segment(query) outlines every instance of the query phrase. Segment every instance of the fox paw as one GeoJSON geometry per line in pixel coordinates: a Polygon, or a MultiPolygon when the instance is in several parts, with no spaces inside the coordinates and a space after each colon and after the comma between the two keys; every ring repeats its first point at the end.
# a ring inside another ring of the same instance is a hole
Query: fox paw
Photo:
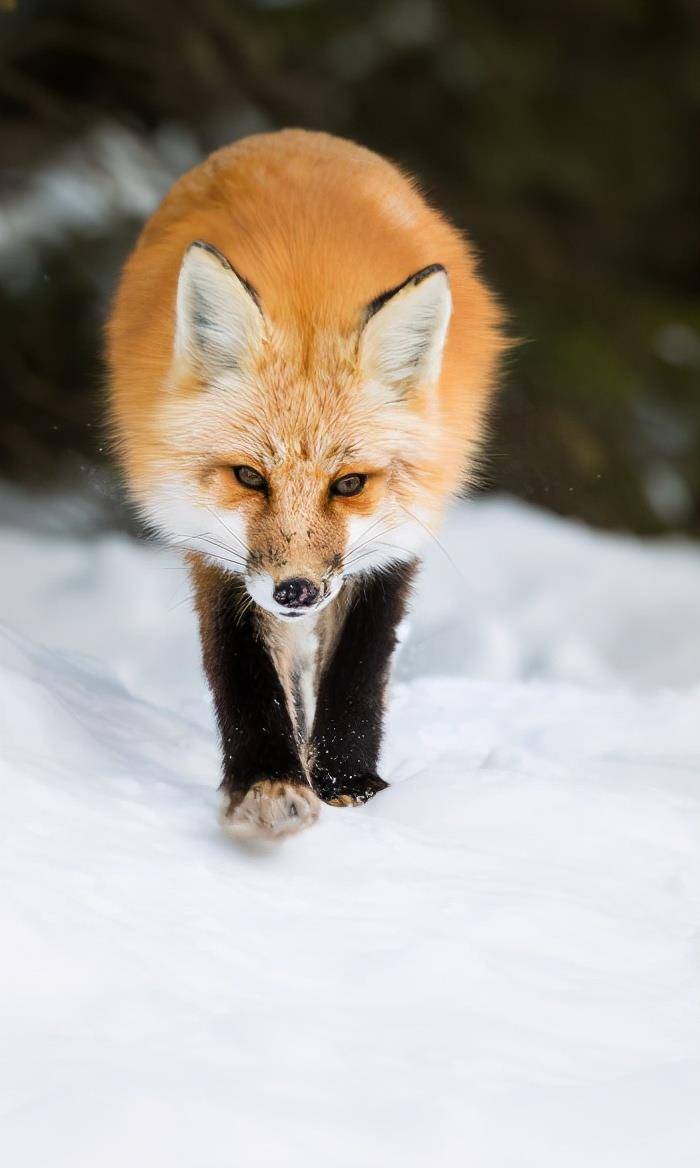
{"type": "Polygon", "coordinates": [[[374,773],[367,773],[353,778],[334,781],[328,778],[315,785],[315,789],[322,800],[326,803],[333,806],[349,806],[363,804],[390,785],[374,773]]]}
{"type": "Polygon", "coordinates": [[[283,780],[261,780],[252,785],[247,792],[225,793],[224,802],[219,818],[221,824],[227,834],[239,840],[273,840],[297,833],[312,825],[318,817],[320,809],[319,799],[310,787],[283,780]]]}

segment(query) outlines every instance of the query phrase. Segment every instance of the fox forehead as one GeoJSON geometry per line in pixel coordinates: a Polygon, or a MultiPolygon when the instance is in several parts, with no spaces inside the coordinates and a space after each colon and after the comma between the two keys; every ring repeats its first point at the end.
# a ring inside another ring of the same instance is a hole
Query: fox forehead
{"type": "Polygon", "coordinates": [[[393,411],[390,405],[373,402],[369,389],[347,371],[331,373],[318,369],[313,377],[289,368],[284,383],[279,372],[272,380],[262,369],[250,383],[242,383],[233,373],[223,384],[168,396],[161,403],[160,423],[163,442],[174,453],[210,460],[248,457],[267,473],[292,472],[294,468],[314,469],[329,476],[349,464],[366,463],[378,469],[388,464],[397,454],[406,455],[425,430],[425,423],[408,411],[393,411]]]}

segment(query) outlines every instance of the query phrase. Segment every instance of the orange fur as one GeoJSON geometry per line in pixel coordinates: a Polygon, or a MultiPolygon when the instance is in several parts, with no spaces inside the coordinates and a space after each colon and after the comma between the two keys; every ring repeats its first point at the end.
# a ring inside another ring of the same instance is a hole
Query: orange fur
{"type": "Polygon", "coordinates": [[[419,509],[433,520],[472,473],[503,344],[500,310],[478,275],[466,239],[422,198],[414,183],[389,162],[355,144],[320,133],[290,130],[247,138],[217,152],[177,182],[145,228],[126,265],[107,330],[112,424],[133,497],[147,513],[152,495],[172,472],[189,485],[194,503],[244,516],[247,539],[273,576],[302,570],[317,577],[334,556],[346,554],[350,517],[378,515],[383,507],[419,509]],[[188,246],[199,239],[213,245],[257,291],[269,333],[264,352],[254,371],[256,400],[225,390],[208,390],[194,373],[172,373],[177,278],[188,246]],[[357,345],[366,306],[380,294],[432,264],[442,264],[448,273],[453,305],[435,406],[419,395],[400,407],[372,404],[362,394],[357,345]],[[353,471],[371,472],[366,491],[354,499],[328,499],[328,479],[353,471]],[[260,468],[272,485],[268,500],[242,489],[227,468],[240,462],[260,468]]]}

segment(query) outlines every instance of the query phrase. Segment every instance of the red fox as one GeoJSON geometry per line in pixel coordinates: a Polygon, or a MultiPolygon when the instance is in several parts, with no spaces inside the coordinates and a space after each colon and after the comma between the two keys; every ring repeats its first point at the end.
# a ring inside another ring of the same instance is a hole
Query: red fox
{"type": "Polygon", "coordinates": [[[287,130],[244,139],[217,152],[178,181],[146,226],[124,270],[106,333],[112,428],[131,495],[144,520],[186,553],[193,581],[205,669],[215,702],[223,756],[223,827],[234,836],[282,837],[308,826],[318,817],[320,804],[361,804],[388,785],[376,773],[390,660],[421,548],[439,523],[449,500],[472,476],[504,342],[501,311],[480,278],[465,238],[421,196],[414,182],[387,160],[353,143],[321,133],[287,130]]]}

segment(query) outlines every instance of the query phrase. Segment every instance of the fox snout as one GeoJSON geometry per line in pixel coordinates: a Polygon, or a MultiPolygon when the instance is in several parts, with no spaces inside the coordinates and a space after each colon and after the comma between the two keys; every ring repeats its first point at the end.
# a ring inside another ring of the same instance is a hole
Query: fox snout
{"type": "Polygon", "coordinates": [[[273,589],[273,600],[282,606],[291,609],[310,608],[316,603],[320,595],[320,588],[310,580],[302,577],[293,577],[284,580],[273,589]]]}
{"type": "Polygon", "coordinates": [[[343,578],[340,572],[327,573],[317,576],[307,571],[303,574],[280,573],[281,577],[259,568],[246,574],[245,581],[249,596],[263,609],[283,620],[312,615],[323,607],[337,594],[341,587],[343,578]]]}

